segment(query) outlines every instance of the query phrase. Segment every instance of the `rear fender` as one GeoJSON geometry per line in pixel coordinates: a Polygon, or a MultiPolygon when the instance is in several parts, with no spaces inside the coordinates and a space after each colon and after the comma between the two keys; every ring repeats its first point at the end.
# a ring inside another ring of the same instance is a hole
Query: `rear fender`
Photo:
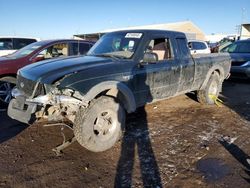
{"type": "Polygon", "coordinates": [[[209,79],[214,72],[218,72],[218,73],[220,77],[221,83],[222,83],[225,78],[224,73],[224,71],[222,67],[217,65],[216,65],[211,68],[210,69],[207,74],[205,80],[200,88],[200,90],[204,89],[206,86],[209,80],[209,79]]]}

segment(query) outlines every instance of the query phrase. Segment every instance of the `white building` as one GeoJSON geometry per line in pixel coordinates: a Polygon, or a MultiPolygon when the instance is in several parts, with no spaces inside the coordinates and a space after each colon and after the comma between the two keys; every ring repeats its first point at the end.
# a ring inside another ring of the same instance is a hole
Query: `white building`
{"type": "Polygon", "coordinates": [[[75,35],[72,37],[80,39],[78,38],[80,38],[88,40],[96,40],[100,38],[103,34],[114,31],[123,30],[132,30],[149,29],[168,30],[184,32],[189,40],[206,40],[205,35],[202,30],[190,21],[185,21],[183,22],[170,23],[162,24],[158,24],[139,26],[129,27],[123,28],[109,29],[101,31],[95,33],[83,34],[75,35]]]}
{"type": "Polygon", "coordinates": [[[242,24],[241,27],[240,38],[242,39],[246,39],[250,38],[250,24],[249,23],[247,24],[242,24]]]}

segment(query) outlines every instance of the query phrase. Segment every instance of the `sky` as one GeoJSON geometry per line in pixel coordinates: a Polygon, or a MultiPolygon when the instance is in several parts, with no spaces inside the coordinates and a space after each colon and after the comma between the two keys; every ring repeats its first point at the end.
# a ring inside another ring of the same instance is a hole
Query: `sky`
{"type": "Polygon", "coordinates": [[[144,25],[168,23],[186,21],[191,21],[199,27],[206,34],[219,33],[228,34],[237,33],[237,26],[244,22],[250,23],[250,0],[196,0],[112,0],[90,0],[86,1],[82,0],[0,0],[0,36],[21,36],[38,37],[42,39],[61,38],[71,38],[75,34],[81,34],[101,31],[101,30],[144,25]]]}

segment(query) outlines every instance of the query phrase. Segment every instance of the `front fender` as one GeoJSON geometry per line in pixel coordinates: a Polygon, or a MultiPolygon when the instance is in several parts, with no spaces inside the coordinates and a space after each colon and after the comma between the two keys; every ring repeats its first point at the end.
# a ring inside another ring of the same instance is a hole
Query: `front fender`
{"type": "Polygon", "coordinates": [[[120,82],[116,81],[106,81],[101,83],[100,83],[91,88],[84,96],[84,100],[89,101],[93,100],[96,96],[104,91],[112,89],[116,89],[122,93],[124,97],[125,101],[122,101],[126,103],[126,109],[128,113],[134,112],[136,109],[136,104],[134,96],[131,90],[124,84],[120,82]]]}

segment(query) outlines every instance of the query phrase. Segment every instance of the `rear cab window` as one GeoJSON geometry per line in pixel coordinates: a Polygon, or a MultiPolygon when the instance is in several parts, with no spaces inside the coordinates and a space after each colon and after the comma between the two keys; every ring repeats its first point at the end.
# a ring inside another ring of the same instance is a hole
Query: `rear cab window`
{"type": "Polygon", "coordinates": [[[181,38],[176,38],[176,42],[178,47],[178,52],[180,53],[178,53],[181,59],[182,58],[189,58],[190,54],[189,48],[188,47],[186,38],[183,38],[179,37],[181,38]]]}

